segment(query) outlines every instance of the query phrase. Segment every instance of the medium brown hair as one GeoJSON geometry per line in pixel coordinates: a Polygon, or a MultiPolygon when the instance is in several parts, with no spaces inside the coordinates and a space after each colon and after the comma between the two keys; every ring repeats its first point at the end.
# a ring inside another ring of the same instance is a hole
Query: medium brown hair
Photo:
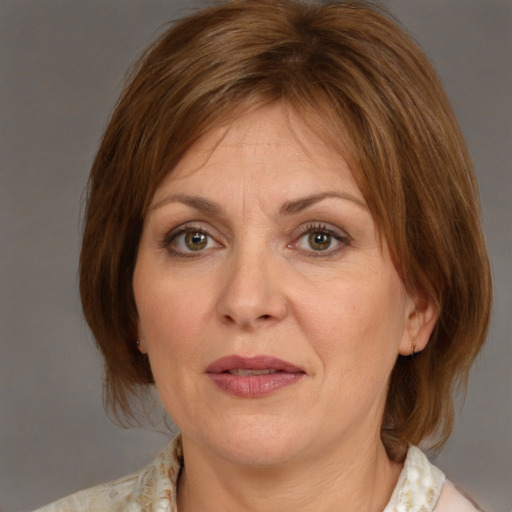
{"type": "Polygon", "coordinates": [[[197,12],[172,26],[147,51],[138,62],[112,116],[91,171],[80,265],[80,289],[85,316],[106,363],[106,402],[116,412],[134,418],[134,401],[153,379],[148,359],[136,349],[137,315],[132,290],[132,278],[146,210],[159,183],[197,139],[210,128],[233,121],[244,114],[274,102],[281,102],[287,110],[301,116],[323,140],[349,162],[351,169],[407,288],[425,293],[438,306],[439,318],[426,349],[413,357],[399,356],[391,376],[381,436],[391,458],[400,458],[408,443],[416,444],[437,434],[437,445],[445,441],[453,427],[453,387],[466,381],[467,373],[484,340],[489,320],[491,300],[490,270],[479,219],[478,193],[469,153],[442,86],[428,60],[392,17],[377,6],[357,1],[314,4],[292,0],[235,0],[197,12]]]}

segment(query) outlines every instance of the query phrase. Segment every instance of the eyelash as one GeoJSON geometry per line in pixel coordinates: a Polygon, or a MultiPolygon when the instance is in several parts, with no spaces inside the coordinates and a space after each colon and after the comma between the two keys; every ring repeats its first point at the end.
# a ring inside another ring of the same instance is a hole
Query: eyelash
{"type": "MultiPolygon", "coordinates": [[[[334,256],[345,247],[350,245],[351,241],[350,236],[328,227],[326,224],[315,223],[304,225],[295,237],[294,241],[286,246],[291,249],[296,249],[300,252],[310,257],[330,258],[334,256]],[[297,247],[300,240],[305,236],[312,233],[323,234],[331,237],[339,243],[336,247],[323,250],[308,250],[297,247]]],[[[205,235],[219,246],[221,246],[207,228],[193,224],[185,224],[173,229],[162,238],[161,245],[173,256],[183,258],[196,258],[201,256],[204,250],[192,251],[184,251],[175,249],[171,246],[179,237],[188,233],[200,233],[205,235]]]]}
{"type": "Polygon", "coordinates": [[[293,242],[287,247],[296,248],[299,241],[305,236],[309,234],[315,233],[328,235],[340,243],[335,247],[336,248],[316,251],[312,249],[307,251],[305,250],[300,252],[307,252],[309,256],[313,257],[328,258],[334,256],[345,247],[350,245],[351,239],[349,235],[328,227],[326,224],[306,224],[300,231],[293,242]]]}
{"type": "Polygon", "coordinates": [[[183,251],[177,250],[172,247],[173,242],[177,240],[179,236],[192,232],[199,233],[206,235],[209,239],[214,240],[216,244],[220,245],[207,228],[198,226],[193,224],[186,224],[173,229],[162,238],[161,246],[164,248],[173,256],[184,258],[195,258],[201,255],[202,251],[183,251]]]}

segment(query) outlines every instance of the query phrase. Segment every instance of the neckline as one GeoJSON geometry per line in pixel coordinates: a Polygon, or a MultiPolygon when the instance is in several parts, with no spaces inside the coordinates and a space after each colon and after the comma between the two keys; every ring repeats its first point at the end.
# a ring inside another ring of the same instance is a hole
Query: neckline
{"type": "MultiPolygon", "coordinates": [[[[390,499],[383,512],[433,512],[438,501],[446,478],[442,471],[430,463],[425,454],[415,446],[409,446],[402,470],[390,499]]],[[[159,487],[166,487],[170,490],[167,494],[171,506],[169,512],[177,512],[177,484],[184,463],[181,439],[181,434],[178,434],[160,455],[155,462],[160,471],[161,481],[159,487]],[[166,472],[161,470],[167,468],[166,472]]]]}

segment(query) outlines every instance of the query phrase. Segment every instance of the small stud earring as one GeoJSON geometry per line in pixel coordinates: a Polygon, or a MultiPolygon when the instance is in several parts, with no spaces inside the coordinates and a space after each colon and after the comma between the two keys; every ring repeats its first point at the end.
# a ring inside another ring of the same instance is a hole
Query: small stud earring
{"type": "Polygon", "coordinates": [[[413,341],[411,351],[411,357],[414,357],[414,353],[415,355],[417,344],[416,346],[416,341],[413,341]]]}
{"type": "Polygon", "coordinates": [[[137,338],[136,343],[137,347],[141,346],[140,345],[140,342],[137,338]]]}

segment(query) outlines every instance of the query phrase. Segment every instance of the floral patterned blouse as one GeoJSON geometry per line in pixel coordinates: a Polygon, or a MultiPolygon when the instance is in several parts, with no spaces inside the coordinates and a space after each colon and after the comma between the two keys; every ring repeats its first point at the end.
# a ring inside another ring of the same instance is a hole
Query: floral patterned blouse
{"type": "MultiPolygon", "coordinates": [[[[111,482],[82,491],[39,509],[34,512],[177,512],[176,495],[176,487],[183,459],[180,435],[177,436],[156,458],[152,463],[140,471],[111,482]]],[[[430,463],[426,457],[418,448],[410,446],[401,474],[390,500],[383,512],[474,512],[478,510],[456,490],[441,471],[430,463]]]]}

